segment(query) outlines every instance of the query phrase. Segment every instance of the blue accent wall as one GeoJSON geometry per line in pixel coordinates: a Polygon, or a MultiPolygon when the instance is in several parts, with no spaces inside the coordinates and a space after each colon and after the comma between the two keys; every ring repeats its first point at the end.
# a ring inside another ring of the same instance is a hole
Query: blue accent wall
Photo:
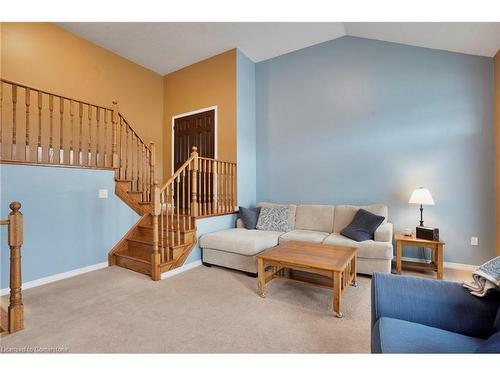
{"type": "MultiPolygon", "coordinates": [[[[20,201],[22,205],[21,211],[24,216],[24,243],[22,247],[22,272],[23,282],[30,281],[107,261],[107,253],[140,217],[114,194],[114,172],[102,170],[90,170],[70,168],[41,167],[12,165],[0,164],[0,194],[1,218],[6,218],[9,212],[9,204],[13,201],[20,201]],[[98,189],[108,189],[108,199],[98,199],[98,189]]],[[[2,226],[1,237],[0,280],[2,289],[8,287],[9,268],[6,228],[2,226]]]]}
{"type": "Polygon", "coordinates": [[[241,51],[237,50],[237,137],[237,184],[238,204],[247,207],[256,204],[256,141],[255,98],[255,64],[246,56],[241,51]]]}
{"type": "MultiPolygon", "coordinates": [[[[407,203],[413,188],[421,186],[429,188],[437,205],[424,208],[425,225],[439,227],[446,244],[445,261],[469,264],[479,264],[495,256],[495,236],[492,104],[492,59],[352,37],[343,37],[256,64],[257,152],[257,199],[288,203],[355,204],[386,203],[389,208],[389,220],[394,223],[396,229],[415,228],[419,218],[418,207],[407,203]],[[479,246],[470,246],[470,236],[479,236],[479,246]]],[[[405,251],[405,256],[420,256],[419,252],[405,251]]]]}

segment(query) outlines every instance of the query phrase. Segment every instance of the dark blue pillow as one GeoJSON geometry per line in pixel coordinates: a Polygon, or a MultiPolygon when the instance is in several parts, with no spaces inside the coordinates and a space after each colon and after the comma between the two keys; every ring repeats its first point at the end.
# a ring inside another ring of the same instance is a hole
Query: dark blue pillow
{"type": "Polygon", "coordinates": [[[373,239],[375,231],[385,219],[383,216],[379,216],[372,213],[363,209],[359,209],[355,215],[351,223],[341,231],[341,234],[358,242],[373,239]]]}
{"type": "Polygon", "coordinates": [[[497,332],[486,340],[485,340],[481,343],[480,343],[476,349],[476,353],[500,353],[500,332],[497,332]]]}
{"type": "Polygon", "coordinates": [[[247,208],[239,206],[239,215],[243,222],[244,227],[247,229],[256,229],[256,227],[258,219],[260,212],[260,207],[252,208],[247,208]]]}

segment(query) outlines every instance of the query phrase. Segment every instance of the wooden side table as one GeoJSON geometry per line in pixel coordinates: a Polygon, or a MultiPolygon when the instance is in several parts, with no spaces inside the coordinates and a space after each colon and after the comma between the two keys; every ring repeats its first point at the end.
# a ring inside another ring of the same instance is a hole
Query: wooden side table
{"type": "Polygon", "coordinates": [[[396,249],[396,273],[401,275],[402,267],[420,270],[431,270],[437,272],[437,280],[443,280],[443,266],[444,248],[445,242],[441,241],[433,241],[417,238],[413,236],[407,236],[401,233],[395,233],[396,249]],[[432,253],[432,259],[431,264],[407,261],[402,262],[402,251],[403,247],[422,247],[431,249],[432,253]]]}

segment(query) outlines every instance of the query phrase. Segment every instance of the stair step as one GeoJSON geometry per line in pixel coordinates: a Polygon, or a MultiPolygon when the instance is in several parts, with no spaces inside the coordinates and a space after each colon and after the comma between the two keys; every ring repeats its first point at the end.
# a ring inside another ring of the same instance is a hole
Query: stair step
{"type": "Polygon", "coordinates": [[[116,261],[116,265],[125,268],[150,276],[151,275],[152,267],[151,263],[139,258],[122,253],[117,253],[119,254],[115,254],[116,261]]]}
{"type": "MultiPolygon", "coordinates": [[[[195,232],[197,228],[193,227],[189,228],[188,226],[184,227],[181,224],[181,227],[179,227],[179,231],[182,233],[195,232]]],[[[164,230],[162,231],[167,232],[167,231],[171,232],[175,232],[178,228],[178,225],[173,225],[175,226],[169,225],[168,228],[165,224],[164,226],[164,230]]],[[[144,224],[145,225],[139,225],[138,228],[139,228],[146,231],[153,231],[153,229],[152,225],[148,225],[144,224]]]]}
{"type": "Polygon", "coordinates": [[[141,191],[127,191],[128,194],[137,194],[141,195],[144,193],[141,191]]]}
{"type": "Polygon", "coordinates": [[[115,182],[132,182],[132,180],[128,179],[121,179],[115,178],[115,182]]]}
{"type": "Polygon", "coordinates": [[[131,260],[142,263],[147,264],[151,264],[151,262],[146,260],[142,259],[129,255],[127,255],[123,253],[119,253],[115,255],[118,257],[119,257],[131,260]]]}
{"type": "MultiPolygon", "coordinates": [[[[153,250],[154,246],[152,239],[146,237],[139,234],[135,234],[134,237],[128,238],[127,240],[129,244],[129,248],[139,249],[149,252],[150,255],[153,250]]],[[[184,246],[186,243],[184,236],[180,236],[181,238],[180,244],[174,246],[166,244],[165,248],[166,247],[172,249],[184,246]]]]}
{"type": "Polygon", "coordinates": [[[141,205],[149,205],[152,203],[149,201],[142,201],[138,203],[141,205]]]}

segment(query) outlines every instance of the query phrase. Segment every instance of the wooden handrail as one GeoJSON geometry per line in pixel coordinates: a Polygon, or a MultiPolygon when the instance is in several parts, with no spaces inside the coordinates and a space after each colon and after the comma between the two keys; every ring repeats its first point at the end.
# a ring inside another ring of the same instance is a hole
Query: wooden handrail
{"type": "Polygon", "coordinates": [[[139,135],[131,124],[119,110],[118,103],[115,99],[111,107],[103,106],[57,94],[20,83],[0,78],[0,105],[3,115],[0,131],[0,162],[9,163],[79,167],[80,168],[114,169],[116,179],[131,181],[131,192],[142,193],[142,202],[151,201],[151,190],[154,179],[154,150],[139,135]]]}
{"type": "Polygon", "coordinates": [[[8,219],[0,221],[0,225],[8,225],[8,243],[10,250],[10,295],[8,311],[6,318],[7,322],[2,321],[2,330],[12,333],[24,329],[24,308],[22,298],[21,253],[21,247],[23,243],[23,216],[20,211],[21,205],[19,202],[12,202],[9,206],[11,210],[8,216],[8,219]]]}
{"type": "Polygon", "coordinates": [[[41,89],[35,87],[20,83],[12,81],[2,78],[0,78],[0,81],[4,83],[17,86],[18,88],[22,88],[27,89],[31,91],[39,92],[43,94],[50,95],[70,101],[73,101],[81,103],[85,105],[89,105],[94,107],[98,107],[102,109],[106,109],[110,111],[112,110],[112,108],[81,100],[77,100],[63,95],[57,94],[41,89]]]}
{"type": "MultiPolygon", "coordinates": [[[[184,170],[188,167],[190,163],[194,160],[195,156],[190,156],[183,164],[164,184],[160,190],[162,193],[167,187],[167,186],[171,184],[182,172],[184,170]]],[[[196,149],[196,147],[192,147],[195,149],[196,149]]]]}

